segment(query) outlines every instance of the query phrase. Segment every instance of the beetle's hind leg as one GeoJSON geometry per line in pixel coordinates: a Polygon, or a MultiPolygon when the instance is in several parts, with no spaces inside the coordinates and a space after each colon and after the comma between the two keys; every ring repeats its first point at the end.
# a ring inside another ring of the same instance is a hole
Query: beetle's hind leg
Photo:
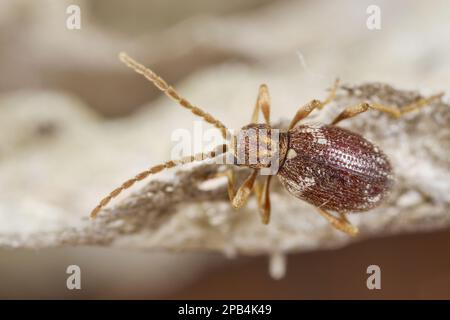
{"type": "Polygon", "coordinates": [[[345,108],[332,122],[331,124],[336,124],[341,121],[347,119],[354,117],[361,113],[365,112],[370,109],[372,109],[387,113],[395,118],[398,118],[404,114],[417,110],[426,106],[439,99],[443,96],[443,93],[440,93],[427,98],[422,98],[410,104],[400,108],[392,106],[388,106],[376,103],[363,103],[345,108]]]}
{"type": "Polygon", "coordinates": [[[345,214],[340,212],[339,215],[341,217],[336,217],[323,209],[316,207],[316,210],[324,217],[328,220],[333,227],[352,236],[356,236],[359,232],[359,230],[350,223],[346,217],[345,214]]]}
{"type": "Polygon", "coordinates": [[[431,96],[427,98],[422,98],[412,103],[401,108],[401,115],[405,114],[406,113],[414,111],[424,107],[430,104],[435,101],[439,100],[440,99],[444,96],[444,92],[441,92],[441,93],[431,96]]]}

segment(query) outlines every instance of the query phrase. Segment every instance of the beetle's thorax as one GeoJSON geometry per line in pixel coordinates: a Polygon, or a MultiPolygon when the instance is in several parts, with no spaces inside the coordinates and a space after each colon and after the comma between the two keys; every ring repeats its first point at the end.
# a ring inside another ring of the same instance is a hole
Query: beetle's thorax
{"type": "Polygon", "coordinates": [[[269,125],[265,124],[250,124],[241,128],[233,140],[233,150],[236,161],[236,165],[246,166],[257,169],[272,167],[273,174],[275,174],[284,161],[286,154],[288,142],[288,135],[280,130],[273,128],[269,125]]]}

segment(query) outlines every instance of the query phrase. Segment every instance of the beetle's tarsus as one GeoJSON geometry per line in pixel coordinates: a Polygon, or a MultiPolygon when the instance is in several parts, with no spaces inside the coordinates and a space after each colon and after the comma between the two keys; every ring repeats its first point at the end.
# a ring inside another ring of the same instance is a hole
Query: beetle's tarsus
{"type": "Polygon", "coordinates": [[[339,213],[340,217],[339,218],[316,206],[316,210],[324,217],[328,220],[333,227],[352,236],[356,236],[359,232],[358,228],[355,227],[349,222],[344,213],[339,213]]]}

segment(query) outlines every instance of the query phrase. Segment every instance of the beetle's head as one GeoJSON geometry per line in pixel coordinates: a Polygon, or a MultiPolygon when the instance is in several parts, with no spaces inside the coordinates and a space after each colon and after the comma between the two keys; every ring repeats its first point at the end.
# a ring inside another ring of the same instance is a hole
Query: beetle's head
{"type": "Polygon", "coordinates": [[[241,128],[238,133],[234,138],[233,144],[234,154],[238,165],[245,166],[256,169],[269,167],[276,162],[278,163],[280,158],[280,130],[272,128],[270,125],[264,124],[250,124],[241,128]]]}

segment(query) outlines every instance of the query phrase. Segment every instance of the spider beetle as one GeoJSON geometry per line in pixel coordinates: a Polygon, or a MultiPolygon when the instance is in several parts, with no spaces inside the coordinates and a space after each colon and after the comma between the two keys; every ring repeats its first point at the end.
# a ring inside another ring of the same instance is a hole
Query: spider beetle
{"type": "Polygon", "coordinates": [[[247,166],[253,170],[236,192],[233,169],[225,173],[228,179],[228,194],[233,207],[240,208],[245,204],[252,191],[256,193],[262,222],[268,225],[270,217],[270,184],[273,174],[265,176],[263,186],[256,179],[261,170],[268,166],[267,158],[277,157],[279,164],[276,174],[284,186],[292,195],[313,205],[321,215],[329,221],[332,226],[350,235],[355,235],[359,232],[346,218],[346,213],[366,211],[379,205],[391,189],[394,181],[392,167],[387,157],[380,149],[358,134],[336,126],[340,121],[353,117],[370,109],[385,112],[395,117],[420,108],[441,97],[442,94],[420,99],[401,109],[374,103],[362,103],[345,108],[330,124],[295,126],[315,109],[321,109],[335,98],[336,91],[340,82],[336,80],[328,96],[324,101],[313,100],[298,109],[287,130],[281,130],[275,147],[260,148],[261,144],[257,143],[263,131],[267,134],[263,137],[270,147],[272,140],[268,138],[273,129],[270,124],[270,99],[268,89],[264,84],[260,86],[255,107],[250,124],[242,128],[240,132],[251,130],[256,134],[257,139],[244,139],[238,143],[236,137],[230,133],[226,126],[209,114],[192,104],[181,96],[161,78],[152,71],[134,60],[125,53],[121,53],[119,57],[121,61],[136,72],[143,75],[170,98],[217,128],[226,141],[231,141],[208,153],[201,153],[154,166],[140,173],[114,190],[99,203],[91,212],[91,217],[95,218],[99,211],[120,193],[142,179],[166,169],[182,164],[205,159],[211,159],[226,153],[231,149],[234,159],[241,160],[240,165],[247,166]],[[266,123],[258,125],[258,116],[261,111],[266,123]],[[244,159],[236,152],[238,146],[244,151],[244,159]],[[251,154],[256,155],[256,161],[250,163],[248,159],[251,154]],[[329,214],[329,210],[338,214],[329,214]]]}

